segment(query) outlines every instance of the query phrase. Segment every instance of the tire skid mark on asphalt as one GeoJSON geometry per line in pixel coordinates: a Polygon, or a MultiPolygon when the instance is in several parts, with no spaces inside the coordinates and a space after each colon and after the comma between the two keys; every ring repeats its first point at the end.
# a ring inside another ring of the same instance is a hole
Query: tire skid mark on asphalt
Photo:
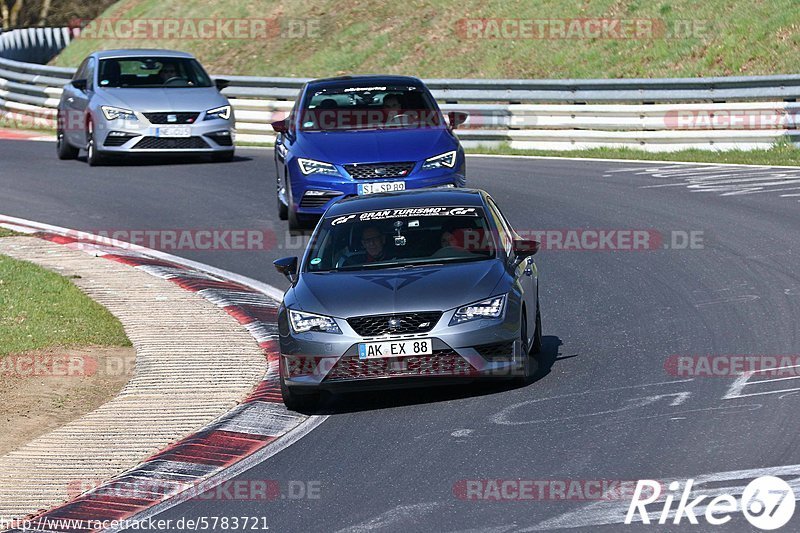
{"type": "MultiPolygon", "coordinates": [[[[685,187],[693,192],[707,192],[716,193],[722,196],[732,196],[771,193],[783,193],[800,190],[800,169],[773,168],[768,166],[756,167],[745,167],[717,165],[654,165],[607,170],[602,174],[605,179],[615,175],[630,174],[646,177],[666,182],[656,184],[646,185],[639,187],[646,189],[668,187],[685,187]]],[[[777,194],[785,198],[800,196],[800,193],[777,194]]]]}
{"type": "MultiPolygon", "coordinates": [[[[144,253],[59,234],[39,231],[33,227],[38,237],[111,260],[126,264],[157,277],[165,279],[199,295],[224,310],[250,331],[265,354],[267,370],[263,379],[239,405],[201,430],[176,442],[147,459],[139,465],[61,505],[32,517],[25,531],[56,531],[47,525],[58,519],[82,519],[87,521],[96,519],[121,520],[129,519],[172,499],[180,501],[182,494],[197,494],[214,486],[203,485],[209,478],[221,476],[226,469],[259,452],[285,434],[297,429],[309,417],[286,410],[282,401],[278,377],[277,310],[279,302],[246,285],[162,259],[151,257],[144,253]],[[154,483],[142,485],[142,480],[154,483]]],[[[15,221],[16,228],[27,229],[15,221]]],[[[22,532],[19,528],[9,532],[22,532]]]]}

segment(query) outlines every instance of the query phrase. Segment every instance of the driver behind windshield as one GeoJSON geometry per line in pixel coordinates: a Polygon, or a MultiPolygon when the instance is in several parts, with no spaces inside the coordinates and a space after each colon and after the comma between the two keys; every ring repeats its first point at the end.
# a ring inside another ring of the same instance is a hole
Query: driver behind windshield
{"type": "Polygon", "coordinates": [[[386,254],[386,237],[377,226],[366,226],[361,233],[360,240],[364,252],[348,257],[343,266],[353,266],[357,265],[375,263],[391,259],[394,259],[386,254]]]}
{"type": "Polygon", "coordinates": [[[173,78],[178,77],[178,70],[176,65],[172,63],[165,62],[160,70],[158,74],[161,82],[164,83],[173,78]]]}
{"type": "Polygon", "coordinates": [[[361,238],[361,243],[366,253],[365,263],[370,263],[380,261],[386,259],[385,254],[385,248],[386,238],[376,226],[369,226],[362,231],[361,238]]]}

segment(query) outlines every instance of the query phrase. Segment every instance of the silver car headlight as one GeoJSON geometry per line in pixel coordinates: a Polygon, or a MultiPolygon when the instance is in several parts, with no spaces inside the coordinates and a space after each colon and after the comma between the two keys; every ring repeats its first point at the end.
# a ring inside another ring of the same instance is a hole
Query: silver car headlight
{"type": "Polygon", "coordinates": [[[304,158],[299,158],[297,159],[301,172],[305,175],[313,173],[326,175],[339,176],[339,172],[333,164],[304,158]]]}
{"type": "Polygon", "coordinates": [[[122,120],[129,120],[134,121],[138,119],[132,110],[110,106],[101,106],[101,110],[103,114],[107,120],[111,121],[119,119],[122,120]]]}
{"type": "Polygon", "coordinates": [[[326,316],[294,310],[289,310],[289,316],[292,329],[295,333],[301,333],[313,331],[338,334],[342,333],[340,329],[333,318],[326,316]]]}
{"type": "Polygon", "coordinates": [[[457,155],[457,151],[454,150],[426,159],[422,167],[423,170],[429,170],[441,168],[453,168],[456,163],[457,155]]]}
{"type": "Polygon", "coordinates": [[[228,120],[231,116],[231,109],[232,109],[230,105],[227,105],[215,108],[214,108],[207,111],[204,120],[219,119],[228,120]]]}
{"type": "Polygon", "coordinates": [[[488,319],[499,318],[504,314],[506,299],[506,294],[500,296],[496,296],[467,305],[458,308],[455,313],[449,324],[451,326],[478,319],[488,319]]]}

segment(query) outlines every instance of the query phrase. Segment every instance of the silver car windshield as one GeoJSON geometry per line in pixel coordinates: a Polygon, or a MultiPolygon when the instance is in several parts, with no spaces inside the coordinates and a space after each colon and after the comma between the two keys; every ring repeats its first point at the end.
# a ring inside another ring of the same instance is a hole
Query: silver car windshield
{"type": "Polygon", "coordinates": [[[488,260],[496,257],[496,241],[482,208],[471,206],[455,207],[435,207],[403,208],[363,212],[325,219],[309,249],[304,271],[313,272],[325,272],[409,267],[419,265],[488,260]]]}
{"type": "Polygon", "coordinates": [[[125,57],[104,59],[99,62],[98,83],[101,88],[205,88],[214,86],[210,78],[195,59],[175,57],[125,57]]]}

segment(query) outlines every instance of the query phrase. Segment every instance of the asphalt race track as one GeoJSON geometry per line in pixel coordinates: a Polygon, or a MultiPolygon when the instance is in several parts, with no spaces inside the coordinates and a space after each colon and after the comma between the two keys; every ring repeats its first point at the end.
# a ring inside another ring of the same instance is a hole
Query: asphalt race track
{"type": "MultiPolygon", "coordinates": [[[[619,502],[567,500],[488,501],[464,497],[466,480],[679,480],[709,478],[720,492],[741,485],[742,469],[752,478],[772,467],[788,467],[778,472],[797,478],[800,466],[797,414],[800,407],[800,381],[756,379],[737,385],[733,378],[676,375],[668,364],[672,355],[800,354],[800,209],[791,171],[613,162],[472,157],[468,161],[469,185],[489,190],[517,230],[648,230],[662,234],[664,245],[694,231],[695,249],[601,250],[544,249],[536,258],[540,275],[545,353],[538,380],[523,388],[480,385],[411,391],[349,394],[326,399],[319,411],[331,417],[297,443],[241,475],[240,480],[275,480],[283,487],[319,487],[318,498],[285,496],[269,502],[197,498],[168,509],[155,518],[262,517],[270,531],[519,531],[575,527],[570,531],[710,531],[704,526],[624,526],[618,517],[619,502]]],[[[178,251],[173,253],[249,276],[283,289],[288,283],[272,269],[271,260],[296,253],[276,212],[272,151],[241,148],[230,164],[171,162],[90,168],[84,161],[57,161],[53,143],[0,140],[0,213],[88,231],[123,229],[261,229],[275,231],[278,245],[268,251],[178,251]]],[[[738,514],[721,531],[752,531],[752,527],[738,514]]],[[[800,530],[800,511],[784,530],[800,530]]]]}

